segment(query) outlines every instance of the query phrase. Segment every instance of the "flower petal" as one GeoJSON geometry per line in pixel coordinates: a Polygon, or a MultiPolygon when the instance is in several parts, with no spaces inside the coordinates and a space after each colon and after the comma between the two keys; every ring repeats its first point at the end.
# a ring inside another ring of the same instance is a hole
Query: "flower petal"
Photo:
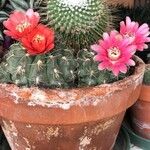
{"type": "Polygon", "coordinates": [[[131,59],[129,59],[127,63],[128,66],[135,66],[135,61],[134,61],[131,59]]]}

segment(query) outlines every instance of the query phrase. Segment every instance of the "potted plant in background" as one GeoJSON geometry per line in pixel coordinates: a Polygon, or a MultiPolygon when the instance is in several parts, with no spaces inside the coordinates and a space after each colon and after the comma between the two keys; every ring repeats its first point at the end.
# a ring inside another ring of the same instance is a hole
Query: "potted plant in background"
{"type": "Polygon", "coordinates": [[[143,83],[140,96],[139,96],[138,100],[129,110],[125,119],[125,122],[123,126],[124,126],[126,130],[129,134],[132,145],[133,144],[137,146],[141,149],[148,150],[150,146],[150,130],[149,126],[150,122],[149,114],[150,108],[149,102],[150,94],[150,90],[149,86],[150,82],[150,65],[148,64],[146,65],[146,69],[145,71],[143,83]]]}
{"type": "Polygon", "coordinates": [[[132,122],[132,126],[136,133],[142,137],[150,140],[150,116],[148,115],[150,111],[150,85],[149,87],[150,81],[150,65],[148,64],[146,68],[143,82],[141,93],[139,99],[131,109],[131,116],[132,122]]]}
{"type": "Polygon", "coordinates": [[[16,42],[10,46],[10,48],[0,65],[0,107],[1,125],[12,149],[37,149],[41,150],[46,149],[59,149],[63,150],[78,149],[112,149],[115,141],[124,115],[127,108],[131,106],[135,102],[139,95],[145,67],[144,63],[137,57],[132,57],[137,49],[143,50],[146,46],[146,42],[150,42],[149,35],[149,28],[147,24],[140,26],[136,22],[132,22],[128,16],[125,23],[121,21],[120,32],[114,30],[108,33],[112,19],[110,15],[110,11],[103,1],[98,0],[88,1],[84,0],[80,1],[65,0],[55,1],[48,0],[37,3],[37,8],[38,12],[33,11],[33,9],[29,9],[25,12],[21,11],[14,11],[7,20],[3,23],[6,29],[4,33],[12,37],[16,42]],[[98,41],[99,40],[98,44],[93,44],[98,41]]]}
{"type": "Polygon", "coordinates": [[[150,65],[148,64],[147,64],[145,72],[144,77],[143,83],[140,96],[139,96],[138,100],[129,110],[129,112],[127,117],[128,119],[124,125],[125,128],[128,133],[129,133],[130,137],[131,143],[137,146],[142,149],[147,150],[149,149],[150,145],[150,127],[149,129],[150,121],[149,113],[150,111],[150,106],[149,102],[150,96],[150,65]]]}

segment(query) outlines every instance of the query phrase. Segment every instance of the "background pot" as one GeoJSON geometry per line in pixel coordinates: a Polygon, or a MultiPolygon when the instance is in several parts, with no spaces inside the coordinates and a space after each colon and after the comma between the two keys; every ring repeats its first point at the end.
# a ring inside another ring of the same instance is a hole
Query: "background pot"
{"type": "Polygon", "coordinates": [[[130,138],[127,131],[124,127],[122,127],[117,138],[117,140],[113,150],[130,150],[130,146],[131,142],[130,144],[130,138]]]}
{"type": "Polygon", "coordinates": [[[32,88],[20,88],[15,85],[4,84],[0,84],[0,114],[2,118],[2,127],[5,134],[12,149],[13,150],[35,149],[38,150],[78,150],[85,149],[83,150],[97,149],[108,150],[113,148],[126,109],[135,103],[139,95],[145,67],[144,63],[138,58],[136,58],[138,62],[134,72],[131,76],[115,83],[102,85],[93,87],[70,89],[39,89],[34,87],[32,88]],[[134,89],[136,93],[132,93],[134,89]]]}
{"type": "Polygon", "coordinates": [[[138,100],[134,106],[133,106],[131,110],[131,114],[132,126],[136,133],[141,136],[145,138],[150,139],[150,114],[149,116],[150,112],[150,86],[146,85],[142,85],[142,88],[140,96],[138,100]]]}
{"type": "Polygon", "coordinates": [[[129,123],[130,122],[125,121],[123,125],[124,129],[129,133],[130,140],[132,144],[133,144],[139,148],[145,150],[149,150],[150,148],[150,140],[144,138],[139,136],[140,135],[137,135],[131,127],[129,123]]]}
{"type": "Polygon", "coordinates": [[[7,141],[1,129],[0,136],[0,150],[11,150],[7,141]]]}

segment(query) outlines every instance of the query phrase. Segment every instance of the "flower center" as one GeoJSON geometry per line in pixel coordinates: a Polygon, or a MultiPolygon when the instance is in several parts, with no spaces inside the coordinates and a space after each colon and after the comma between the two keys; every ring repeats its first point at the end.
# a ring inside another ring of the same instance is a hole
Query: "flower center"
{"type": "Polygon", "coordinates": [[[123,36],[126,38],[130,38],[130,39],[132,43],[135,39],[135,35],[133,33],[129,32],[128,32],[123,36]]]}
{"type": "Polygon", "coordinates": [[[44,40],[44,36],[37,34],[34,38],[34,40],[33,41],[37,43],[39,43],[44,40]]]}
{"type": "Polygon", "coordinates": [[[21,33],[32,24],[28,23],[30,22],[26,22],[19,24],[16,26],[16,30],[21,33]]]}
{"type": "Polygon", "coordinates": [[[112,49],[111,47],[108,51],[108,57],[113,61],[114,61],[118,60],[121,55],[121,52],[118,48],[114,47],[112,49]]]}

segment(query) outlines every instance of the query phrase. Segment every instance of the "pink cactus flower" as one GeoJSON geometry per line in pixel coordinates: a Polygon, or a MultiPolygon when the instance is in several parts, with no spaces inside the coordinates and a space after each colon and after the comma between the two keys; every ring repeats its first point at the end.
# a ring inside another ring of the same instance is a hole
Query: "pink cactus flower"
{"type": "Polygon", "coordinates": [[[122,37],[118,32],[114,30],[110,34],[106,33],[103,34],[103,40],[101,40],[96,44],[91,46],[91,49],[97,52],[97,54],[94,59],[99,62],[100,62],[99,66],[99,70],[102,70],[107,69],[112,71],[115,76],[118,76],[119,72],[126,73],[128,69],[128,66],[134,66],[135,64],[135,63],[132,59],[132,57],[136,50],[136,46],[134,45],[130,45],[130,40],[122,37]]]}
{"type": "Polygon", "coordinates": [[[126,38],[130,38],[128,39],[132,42],[130,43],[137,46],[137,50],[139,51],[143,51],[143,50],[148,48],[148,45],[145,43],[150,42],[150,37],[148,37],[150,34],[149,28],[148,24],[145,23],[140,26],[139,25],[137,22],[131,21],[132,20],[128,17],[126,17],[126,22],[122,21],[120,24],[120,34],[124,36],[126,38]]]}
{"type": "Polygon", "coordinates": [[[27,12],[18,11],[14,11],[10,16],[7,21],[4,21],[3,23],[7,30],[4,30],[4,33],[9,36],[10,36],[15,39],[18,40],[19,40],[24,36],[25,36],[29,33],[37,26],[40,19],[40,17],[38,13],[33,11],[32,9],[28,9],[27,12]]]}

